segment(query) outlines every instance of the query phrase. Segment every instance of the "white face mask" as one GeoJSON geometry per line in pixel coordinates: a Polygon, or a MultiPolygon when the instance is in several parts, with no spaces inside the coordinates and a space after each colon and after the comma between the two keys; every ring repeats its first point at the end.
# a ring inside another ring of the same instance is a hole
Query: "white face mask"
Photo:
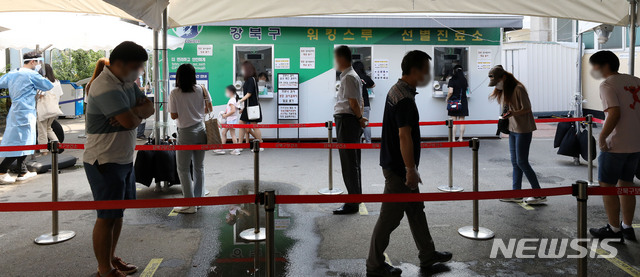
{"type": "Polygon", "coordinates": [[[496,84],[495,88],[498,90],[501,90],[501,92],[504,88],[504,81],[500,81],[496,84]]]}
{"type": "Polygon", "coordinates": [[[601,71],[599,70],[592,69],[590,72],[590,74],[594,79],[598,80],[603,79],[604,76],[603,75],[601,71]]]}
{"type": "Polygon", "coordinates": [[[420,81],[415,85],[418,87],[425,87],[430,83],[431,79],[431,75],[429,74],[425,74],[422,81],[420,81]]]}
{"type": "Polygon", "coordinates": [[[138,77],[139,76],[137,71],[131,71],[123,78],[123,82],[134,82],[138,77]]]}
{"type": "Polygon", "coordinates": [[[34,69],[34,70],[39,72],[42,67],[42,65],[40,64],[36,64],[35,68],[34,69]]]}

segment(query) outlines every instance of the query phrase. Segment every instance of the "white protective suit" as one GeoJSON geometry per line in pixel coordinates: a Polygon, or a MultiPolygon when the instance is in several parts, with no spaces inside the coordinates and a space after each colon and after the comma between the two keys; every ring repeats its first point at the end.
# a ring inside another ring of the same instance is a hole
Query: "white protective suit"
{"type": "MultiPolygon", "coordinates": [[[[0,146],[17,146],[32,145],[36,144],[36,124],[37,120],[36,109],[36,100],[37,90],[47,91],[53,89],[53,84],[47,79],[34,70],[25,67],[12,71],[0,77],[0,88],[8,88],[12,103],[6,119],[6,126],[0,146]]],[[[32,149],[27,151],[0,152],[0,157],[16,157],[34,154],[32,149]]]]}

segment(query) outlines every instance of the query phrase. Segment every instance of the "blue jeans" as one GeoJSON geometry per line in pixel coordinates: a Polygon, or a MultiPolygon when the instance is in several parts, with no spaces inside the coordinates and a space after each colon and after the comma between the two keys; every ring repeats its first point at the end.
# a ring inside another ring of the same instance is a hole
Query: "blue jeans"
{"type": "Polygon", "coordinates": [[[511,157],[511,161],[513,168],[513,179],[512,188],[515,190],[520,190],[522,186],[522,178],[524,173],[529,181],[533,189],[539,189],[540,187],[537,177],[528,160],[530,147],[532,140],[532,133],[519,133],[511,132],[509,136],[509,142],[511,157]]]}

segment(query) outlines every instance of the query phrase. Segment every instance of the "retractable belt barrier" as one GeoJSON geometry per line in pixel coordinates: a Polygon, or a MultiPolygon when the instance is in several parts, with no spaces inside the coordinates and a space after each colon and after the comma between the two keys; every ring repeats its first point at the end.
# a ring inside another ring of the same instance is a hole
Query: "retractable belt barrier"
{"type": "MultiPolygon", "coordinates": [[[[301,123],[299,124],[220,124],[221,128],[256,128],[263,129],[278,128],[282,129],[287,128],[311,128],[326,127],[326,123],[301,123]]],[[[550,118],[536,119],[535,123],[546,123],[569,122],[577,122],[586,121],[586,117],[581,117],[579,118],[550,118]]],[[[499,120],[458,120],[454,121],[454,125],[472,125],[493,124],[497,124],[499,120]]],[[[419,122],[419,126],[443,126],[447,124],[447,120],[443,121],[435,121],[419,122]]],[[[382,123],[369,123],[367,127],[382,127],[382,123]]],[[[596,121],[594,118],[594,122],[601,123],[596,121]]],[[[334,127],[336,123],[332,123],[334,127]]]]}
{"type": "MultiPolygon", "coordinates": [[[[396,194],[372,194],[350,195],[332,195],[328,196],[318,195],[278,195],[276,204],[307,204],[330,203],[357,203],[364,202],[368,203],[377,202],[381,203],[396,202],[452,201],[471,200],[483,200],[532,196],[549,196],[572,195],[572,187],[564,187],[540,189],[491,191],[452,193],[418,193],[396,194]]],[[[251,194],[238,196],[222,196],[187,198],[157,199],[122,200],[90,201],[29,202],[8,202],[0,203],[0,212],[22,212],[45,211],[80,210],[128,209],[147,208],[161,208],[181,206],[207,206],[237,204],[255,203],[258,196],[251,194]]]]}
{"type": "MultiPolygon", "coordinates": [[[[552,188],[517,190],[507,190],[451,193],[419,193],[385,194],[335,195],[278,195],[276,204],[313,204],[336,203],[377,203],[455,201],[474,200],[486,200],[512,198],[572,195],[574,192],[571,186],[552,188]]],[[[93,201],[30,202],[0,202],[0,212],[22,212],[45,211],[80,210],[127,209],[154,208],[161,208],[181,206],[208,206],[255,203],[258,196],[250,194],[237,196],[220,196],[189,198],[155,199],[121,200],[93,201]]],[[[640,195],[640,187],[588,187],[588,195],[640,195]]]]}

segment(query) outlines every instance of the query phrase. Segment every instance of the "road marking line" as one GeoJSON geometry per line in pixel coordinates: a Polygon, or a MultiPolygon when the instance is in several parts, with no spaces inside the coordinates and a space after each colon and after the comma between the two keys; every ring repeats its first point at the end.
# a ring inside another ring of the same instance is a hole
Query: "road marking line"
{"type": "Polygon", "coordinates": [[[632,227],[635,228],[640,228],[640,224],[632,224],[632,227]]]}
{"type": "MultiPolygon", "coordinates": [[[[606,259],[617,267],[624,271],[630,275],[635,277],[639,277],[640,275],[640,270],[628,264],[621,260],[616,257],[612,257],[614,258],[606,258],[606,259]]],[[[597,254],[602,255],[607,255],[611,254],[607,251],[599,248],[596,251],[597,254]]]]}
{"type": "Polygon", "coordinates": [[[136,191],[142,191],[142,188],[136,188],[136,191]]]}
{"type": "Polygon", "coordinates": [[[360,203],[359,208],[359,214],[362,215],[367,215],[369,214],[367,209],[364,203],[360,203]]]}
{"type": "Polygon", "coordinates": [[[386,254],[388,253],[383,253],[383,254],[385,258],[385,262],[392,266],[393,266],[393,265],[388,255],[386,254]]]}
{"type": "Polygon", "coordinates": [[[534,208],[524,202],[519,202],[521,203],[517,203],[526,210],[535,210],[534,208]]]}
{"type": "Polygon", "coordinates": [[[163,258],[154,258],[150,260],[143,272],[141,273],[140,277],[152,277],[155,273],[159,267],[162,262],[163,258]]]}
{"type": "Polygon", "coordinates": [[[176,216],[178,215],[178,211],[177,213],[176,208],[175,208],[173,209],[172,209],[168,215],[169,216],[176,216]]]}

